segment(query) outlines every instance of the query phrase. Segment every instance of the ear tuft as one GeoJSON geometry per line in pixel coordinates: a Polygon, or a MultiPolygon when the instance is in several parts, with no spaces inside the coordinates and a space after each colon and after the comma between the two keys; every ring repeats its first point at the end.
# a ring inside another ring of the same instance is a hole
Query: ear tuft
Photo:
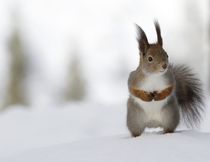
{"type": "Polygon", "coordinates": [[[138,33],[137,40],[139,44],[139,48],[140,52],[144,55],[149,47],[149,44],[145,33],[142,29],[141,27],[136,24],[136,28],[138,33]]]}
{"type": "Polygon", "coordinates": [[[160,26],[157,20],[155,20],[154,23],[157,35],[157,42],[161,47],[163,43],[162,41],[161,32],[160,26]]]}

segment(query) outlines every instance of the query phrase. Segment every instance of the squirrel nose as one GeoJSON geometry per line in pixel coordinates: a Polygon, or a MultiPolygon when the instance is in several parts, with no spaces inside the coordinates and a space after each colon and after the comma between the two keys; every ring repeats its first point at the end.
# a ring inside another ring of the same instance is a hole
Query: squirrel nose
{"type": "Polygon", "coordinates": [[[167,64],[163,64],[162,67],[164,69],[168,68],[167,67],[167,64]]]}

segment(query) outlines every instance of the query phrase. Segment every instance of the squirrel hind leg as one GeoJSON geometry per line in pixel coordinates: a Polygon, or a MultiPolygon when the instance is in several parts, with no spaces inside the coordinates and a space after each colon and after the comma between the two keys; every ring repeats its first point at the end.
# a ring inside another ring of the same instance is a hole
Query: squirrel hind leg
{"type": "Polygon", "coordinates": [[[132,108],[128,108],[128,110],[129,111],[127,115],[127,125],[128,129],[130,132],[132,136],[133,137],[137,137],[141,135],[144,131],[145,127],[144,122],[143,122],[139,121],[142,119],[140,117],[139,119],[138,112],[136,115],[134,110],[133,112],[132,110],[130,111],[129,109],[133,109],[132,108]]]}
{"type": "Polygon", "coordinates": [[[139,136],[144,132],[145,126],[145,120],[144,122],[145,115],[144,111],[136,104],[134,102],[131,98],[128,99],[127,108],[127,125],[128,129],[133,137],[135,137],[139,136]]]}
{"type": "Polygon", "coordinates": [[[173,133],[178,125],[180,121],[180,116],[178,106],[175,99],[173,98],[171,98],[168,103],[162,110],[162,118],[163,120],[162,125],[164,133],[173,133]]]}
{"type": "Polygon", "coordinates": [[[131,132],[131,130],[130,130],[132,137],[136,137],[141,136],[141,135],[143,132],[144,131],[131,132]]]}

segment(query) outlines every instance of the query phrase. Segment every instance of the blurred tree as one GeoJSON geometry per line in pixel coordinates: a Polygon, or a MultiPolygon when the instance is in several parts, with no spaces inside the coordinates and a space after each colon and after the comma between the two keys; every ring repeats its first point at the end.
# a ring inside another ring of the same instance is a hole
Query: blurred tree
{"type": "Polygon", "coordinates": [[[17,104],[20,105],[24,105],[26,104],[25,91],[24,87],[23,87],[25,75],[26,74],[25,53],[23,45],[21,38],[21,36],[17,14],[13,14],[13,23],[12,30],[13,30],[11,34],[10,39],[8,42],[8,46],[10,57],[10,67],[9,80],[6,98],[5,105],[4,107],[17,104]]]}
{"type": "Polygon", "coordinates": [[[85,80],[84,79],[78,54],[79,54],[77,50],[74,50],[71,61],[69,67],[67,78],[67,82],[66,93],[66,100],[71,101],[80,101],[84,99],[86,92],[85,80]]]}

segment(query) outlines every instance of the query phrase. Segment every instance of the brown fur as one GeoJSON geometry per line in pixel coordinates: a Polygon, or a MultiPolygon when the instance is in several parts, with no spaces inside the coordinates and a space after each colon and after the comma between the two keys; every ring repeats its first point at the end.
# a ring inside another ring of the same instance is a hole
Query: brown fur
{"type": "Polygon", "coordinates": [[[153,100],[154,99],[155,101],[159,101],[164,99],[169,96],[172,92],[174,87],[172,86],[170,86],[165,89],[159,92],[158,91],[150,92],[145,91],[134,87],[131,87],[131,93],[135,96],[141,99],[141,100],[149,102],[153,100]]]}

